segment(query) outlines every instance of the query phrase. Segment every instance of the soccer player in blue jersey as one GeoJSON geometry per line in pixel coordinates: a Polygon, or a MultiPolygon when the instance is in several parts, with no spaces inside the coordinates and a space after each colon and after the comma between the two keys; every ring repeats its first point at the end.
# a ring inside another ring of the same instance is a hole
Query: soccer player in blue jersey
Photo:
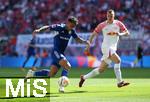
{"type": "Polygon", "coordinates": [[[32,55],[34,58],[35,58],[32,66],[32,70],[36,70],[35,65],[37,63],[38,59],[38,55],[36,53],[35,41],[35,37],[34,35],[30,42],[28,46],[27,53],[27,57],[22,66],[21,69],[22,70],[24,71],[24,68],[26,64],[32,55]]]}
{"type": "MultiPolygon", "coordinates": [[[[27,79],[28,77],[37,76],[47,76],[51,77],[55,75],[58,71],[61,66],[63,69],[61,77],[62,76],[68,76],[68,72],[71,68],[71,66],[67,59],[66,58],[64,54],[64,52],[68,44],[70,38],[73,37],[78,43],[82,43],[88,45],[86,46],[90,46],[90,43],[88,41],[84,40],[77,35],[75,29],[74,29],[78,23],[78,21],[76,17],[71,16],[71,17],[68,18],[66,24],[56,24],[48,26],[44,26],[34,31],[33,34],[34,35],[39,32],[47,30],[54,31],[56,32],[56,34],[54,38],[54,45],[53,50],[51,54],[52,60],[51,69],[49,70],[45,70],[35,71],[29,70],[28,74],[27,75],[27,79]]],[[[64,92],[64,87],[60,86],[59,90],[60,92],[64,92]]]]}

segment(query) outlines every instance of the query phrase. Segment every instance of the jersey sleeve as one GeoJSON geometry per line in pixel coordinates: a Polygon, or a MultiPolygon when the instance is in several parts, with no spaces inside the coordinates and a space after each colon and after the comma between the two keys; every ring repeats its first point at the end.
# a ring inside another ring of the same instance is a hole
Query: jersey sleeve
{"type": "Polygon", "coordinates": [[[127,29],[124,24],[120,21],[118,21],[118,25],[120,28],[121,33],[122,32],[127,31],[127,29]]]}
{"type": "Polygon", "coordinates": [[[94,32],[98,33],[97,34],[101,32],[105,25],[106,27],[106,24],[107,23],[103,22],[99,24],[98,25],[94,30],[94,32]]]}
{"type": "Polygon", "coordinates": [[[49,29],[52,31],[57,31],[60,27],[60,25],[58,24],[53,24],[49,26],[49,29]]]}
{"type": "Polygon", "coordinates": [[[72,32],[72,36],[75,40],[76,37],[77,39],[78,37],[77,33],[73,30],[72,32]]]}

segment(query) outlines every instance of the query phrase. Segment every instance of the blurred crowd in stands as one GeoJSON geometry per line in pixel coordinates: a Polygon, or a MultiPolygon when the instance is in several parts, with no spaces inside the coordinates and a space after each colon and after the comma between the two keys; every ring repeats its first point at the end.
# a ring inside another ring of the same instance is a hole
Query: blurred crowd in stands
{"type": "MultiPolygon", "coordinates": [[[[126,25],[129,30],[138,31],[142,31],[143,35],[149,35],[144,38],[144,39],[149,40],[150,38],[150,10],[149,3],[150,5],[150,0],[0,0],[0,37],[8,36],[12,36],[8,42],[7,40],[7,46],[4,47],[3,50],[7,50],[4,52],[9,52],[10,50],[14,51],[16,42],[16,36],[20,34],[31,34],[33,30],[40,27],[44,25],[48,25],[58,23],[65,22],[65,21],[69,15],[73,15],[79,18],[79,24],[77,27],[77,32],[91,32],[95,28],[97,24],[106,19],[106,11],[111,8],[115,10],[116,12],[116,18],[120,20],[126,25]]],[[[148,48],[150,47],[148,44],[148,48]]],[[[139,38],[139,39],[144,40],[140,38],[139,38]]],[[[147,42],[150,43],[150,41],[147,42]]]]}

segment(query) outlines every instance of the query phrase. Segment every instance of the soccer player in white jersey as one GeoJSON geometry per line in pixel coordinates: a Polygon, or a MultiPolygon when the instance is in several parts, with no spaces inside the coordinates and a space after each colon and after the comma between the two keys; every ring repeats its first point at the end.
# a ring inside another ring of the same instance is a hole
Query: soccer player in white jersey
{"type": "MultiPolygon", "coordinates": [[[[123,23],[118,20],[114,20],[115,14],[114,10],[111,10],[111,9],[107,11],[107,20],[99,24],[95,29],[89,39],[90,43],[92,43],[94,37],[100,33],[101,31],[103,34],[103,40],[101,48],[102,52],[103,55],[101,59],[101,63],[99,67],[96,68],[87,74],[85,75],[81,75],[79,85],[79,87],[82,87],[83,84],[86,79],[93,77],[104,72],[108,66],[111,62],[114,62],[114,71],[116,76],[117,82],[117,86],[120,87],[126,86],[130,84],[129,83],[122,80],[122,77],[120,68],[121,60],[117,53],[116,53],[118,41],[119,40],[119,36],[125,36],[129,35],[129,33],[127,29],[123,23]]],[[[87,46],[85,50],[87,54],[88,52],[89,54],[89,50],[90,46],[87,46]]]]}

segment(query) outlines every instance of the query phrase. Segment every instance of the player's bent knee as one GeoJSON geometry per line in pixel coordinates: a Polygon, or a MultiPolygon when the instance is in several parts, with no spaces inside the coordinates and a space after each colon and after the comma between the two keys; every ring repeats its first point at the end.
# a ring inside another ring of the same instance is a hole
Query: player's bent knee
{"type": "Polygon", "coordinates": [[[119,58],[116,62],[116,64],[120,64],[121,62],[121,60],[119,58]]]}
{"type": "Polygon", "coordinates": [[[66,60],[62,60],[58,63],[67,70],[70,70],[71,68],[71,64],[66,60]]]}
{"type": "Polygon", "coordinates": [[[65,69],[70,70],[71,69],[71,65],[67,63],[66,63],[64,67],[65,69]]]}
{"type": "Polygon", "coordinates": [[[99,72],[101,73],[105,71],[107,67],[106,65],[101,65],[99,68],[99,72]]]}
{"type": "Polygon", "coordinates": [[[101,73],[105,71],[108,66],[108,65],[104,60],[100,63],[102,64],[99,66],[99,72],[101,73]]]}
{"type": "Polygon", "coordinates": [[[102,73],[107,69],[105,68],[99,68],[99,72],[102,73]]]}
{"type": "Polygon", "coordinates": [[[104,63],[108,65],[111,64],[112,61],[110,59],[106,59],[105,58],[104,63]]]}
{"type": "Polygon", "coordinates": [[[99,69],[100,74],[101,73],[104,72],[104,69],[99,69]]]}
{"type": "Polygon", "coordinates": [[[66,61],[64,60],[60,60],[59,63],[62,67],[63,66],[66,64],[66,61]]]}

